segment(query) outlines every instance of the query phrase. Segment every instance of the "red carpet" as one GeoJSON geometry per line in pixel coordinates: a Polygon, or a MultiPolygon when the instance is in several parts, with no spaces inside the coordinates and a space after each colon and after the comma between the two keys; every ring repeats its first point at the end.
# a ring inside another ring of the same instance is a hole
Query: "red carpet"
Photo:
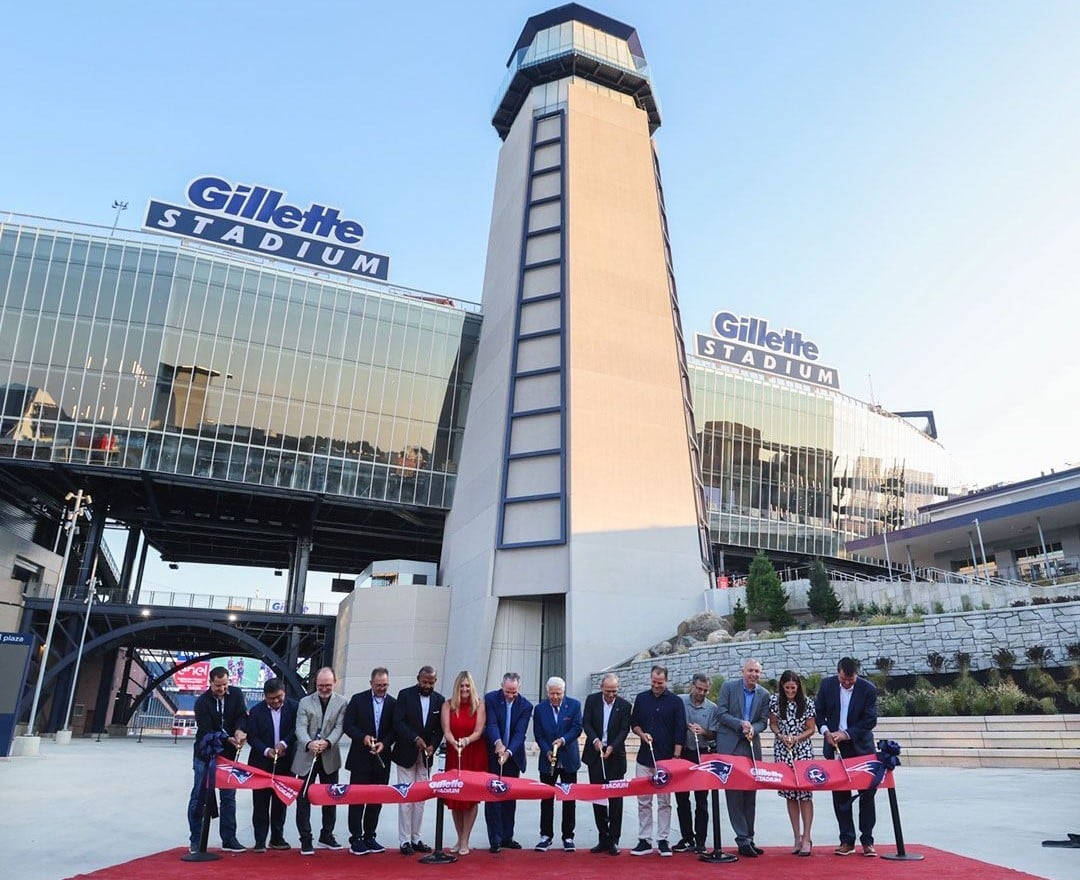
{"type": "MultiPolygon", "coordinates": [[[[631,857],[626,849],[617,857],[580,851],[571,855],[560,852],[506,851],[496,855],[478,849],[450,865],[424,865],[389,850],[383,855],[352,856],[347,852],[318,851],[313,857],[301,857],[297,851],[229,854],[215,862],[191,863],[179,860],[186,850],[177,848],[67,880],[223,880],[246,876],[267,880],[336,880],[362,876],[376,880],[410,880],[424,876],[456,878],[503,875],[510,869],[534,880],[567,880],[611,880],[613,873],[640,878],[670,879],[673,870],[715,870],[718,878],[727,873],[742,880],[774,880],[785,875],[804,876],[858,877],[862,880],[928,880],[947,877],[951,880],[1040,880],[1033,875],[993,865],[920,845],[909,846],[907,851],[924,855],[923,861],[901,862],[855,856],[839,857],[832,854],[832,845],[819,847],[810,859],[797,858],[784,848],[768,848],[766,857],[708,866],[689,855],[631,857]]],[[[893,847],[881,846],[879,852],[895,852],[893,847]]]]}

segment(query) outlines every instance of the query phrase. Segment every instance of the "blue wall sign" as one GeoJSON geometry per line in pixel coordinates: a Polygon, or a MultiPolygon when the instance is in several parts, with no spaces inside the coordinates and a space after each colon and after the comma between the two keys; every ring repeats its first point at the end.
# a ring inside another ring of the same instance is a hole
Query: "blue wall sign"
{"type": "Polygon", "coordinates": [[[340,209],[315,203],[302,208],[285,202],[286,192],[258,185],[233,184],[219,177],[203,176],[192,181],[187,188],[188,207],[150,200],[143,228],[296,263],[318,269],[383,280],[388,278],[389,257],[368,252],[355,246],[363,242],[364,230],[360,223],[342,217],[340,209]]]}
{"type": "Polygon", "coordinates": [[[779,331],[771,330],[767,320],[752,316],[741,316],[723,310],[715,315],[713,321],[714,335],[695,334],[696,355],[712,360],[834,389],[839,389],[839,377],[836,369],[818,364],[819,349],[816,343],[804,337],[801,331],[785,328],[779,331]]]}

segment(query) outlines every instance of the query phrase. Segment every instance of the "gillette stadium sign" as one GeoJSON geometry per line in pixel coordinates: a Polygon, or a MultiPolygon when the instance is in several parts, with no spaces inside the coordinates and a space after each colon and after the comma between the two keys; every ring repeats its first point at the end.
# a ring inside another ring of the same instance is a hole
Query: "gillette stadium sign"
{"type": "Polygon", "coordinates": [[[720,311],[713,318],[713,334],[709,335],[699,333],[695,335],[696,355],[707,359],[834,389],[839,390],[839,377],[836,369],[818,364],[819,349],[816,343],[804,337],[801,331],[791,329],[773,330],[766,319],[752,316],[740,316],[728,311],[720,311]]]}
{"type": "Polygon", "coordinates": [[[301,207],[286,202],[286,192],[257,184],[232,183],[220,177],[202,176],[192,181],[185,190],[189,205],[183,206],[149,200],[144,228],[276,259],[285,260],[312,268],[383,280],[388,277],[389,257],[368,252],[357,247],[363,241],[364,229],[360,223],[343,217],[340,209],[316,203],[301,207]]]}

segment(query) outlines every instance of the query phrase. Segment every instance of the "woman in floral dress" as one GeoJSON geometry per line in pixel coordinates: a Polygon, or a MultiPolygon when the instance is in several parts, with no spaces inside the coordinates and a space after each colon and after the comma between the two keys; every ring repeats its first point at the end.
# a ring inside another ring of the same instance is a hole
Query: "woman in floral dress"
{"type": "MultiPolygon", "coordinates": [[[[774,760],[794,766],[794,760],[808,760],[814,758],[812,738],[816,731],[814,700],[805,695],[800,675],[788,669],[781,675],[779,692],[771,696],[769,723],[774,735],[774,760]]],[[[813,818],[812,792],[807,791],[781,790],[777,793],[786,800],[788,813],[794,836],[793,855],[808,856],[812,853],[811,827],[813,818]]]]}

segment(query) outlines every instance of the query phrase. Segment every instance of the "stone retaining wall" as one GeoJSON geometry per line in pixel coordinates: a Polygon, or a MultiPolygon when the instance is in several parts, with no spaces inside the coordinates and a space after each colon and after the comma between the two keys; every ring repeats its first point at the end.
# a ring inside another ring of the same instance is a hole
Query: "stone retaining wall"
{"type": "MultiPolygon", "coordinates": [[[[620,676],[621,693],[628,698],[648,687],[650,668],[657,663],[668,667],[670,684],[684,687],[696,671],[730,678],[738,675],[744,657],[755,657],[764,665],[764,678],[776,678],[784,669],[793,668],[802,675],[833,672],[838,658],[848,655],[862,661],[864,671],[873,672],[876,658],[885,656],[894,660],[892,674],[924,674],[930,671],[926,656],[934,650],[950,660],[956,651],[971,653],[973,669],[991,668],[993,652],[1003,646],[1015,652],[1018,668],[1028,665],[1024,650],[1035,645],[1045,646],[1053,651],[1052,667],[1068,662],[1068,646],[1080,643],[1080,601],[1038,606],[928,615],[920,623],[788,631],[783,638],[743,641],[691,648],[686,653],[633,662],[627,666],[611,669],[620,676]]],[[[597,690],[603,671],[591,675],[592,690],[597,690]]]]}

